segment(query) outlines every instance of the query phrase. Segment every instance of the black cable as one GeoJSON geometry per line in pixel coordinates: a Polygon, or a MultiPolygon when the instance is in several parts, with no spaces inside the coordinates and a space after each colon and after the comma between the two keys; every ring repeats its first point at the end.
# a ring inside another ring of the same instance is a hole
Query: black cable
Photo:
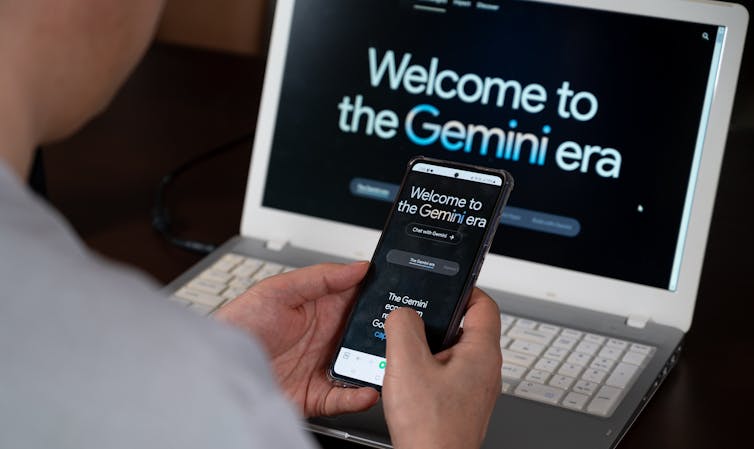
{"type": "Polygon", "coordinates": [[[209,150],[185,162],[162,178],[157,188],[154,206],[152,212],[152,227],[164,237],[169,243],[191,252],[202,254],[207,254],[216,249],[217,245],[178,237],[171,233],[171,217],[165,201],[166,193],[171,184],[181,175],[194,167],[238,146],[252,137],[253,132],[246,133],[209,150]]]}

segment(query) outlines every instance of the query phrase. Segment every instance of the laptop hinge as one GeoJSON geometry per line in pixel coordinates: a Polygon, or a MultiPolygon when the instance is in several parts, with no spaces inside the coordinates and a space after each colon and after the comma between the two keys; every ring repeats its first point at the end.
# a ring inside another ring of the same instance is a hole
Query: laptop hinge
{"type": "Polygon", "coordinates": [[[626,322],[627,326],[637,328],[641,328],[641,329],[645,328],[650,319],[650,317],[642,315],[628,315],[626,322]]]}
{"type": "Polygon", "coordinates": [[[287,241],[283,240],[268,240],[265,244],[266,249],[273,251],[281,251],[288,243],[287,241]]]}

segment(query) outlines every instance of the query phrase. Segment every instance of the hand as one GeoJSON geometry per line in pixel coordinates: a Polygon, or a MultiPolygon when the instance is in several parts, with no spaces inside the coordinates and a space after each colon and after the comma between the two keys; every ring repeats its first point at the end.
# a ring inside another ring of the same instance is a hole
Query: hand
{"type": "Polygon", "coordinates": [[[287,395],[307,417],[362,411],[375,404],[379,396],[376,390],[369,388],[341,388],[331,383],[326,372],[334,353],[351,304],[355,297],[358,285],[366,273],[369,266],[369,262],[359,262],[347,265],[323,264],[297,270],[269,278],[255,285],[242,295],[215,313],[215,317],[247,331],[258,339],[267,350],[272,363],[272,368],[279,384],[287,395]]]}
{"type": "Polygon", "coordinates": [[[386,418],[393,445],[396,449],[415,448],[478,448],[482,443],[493,408],[501,387],[501,369],[502,359],[499,347],[500,325],[499,308],[482,290],[474,289],[465,317],[463,332],[455,345],[435,355],[431,354],[427,343],[423,321],[412,309],[402,308],[391,312],[386,321],[385,328],[387,336],[387,363],[382,392],[386,418]]]}

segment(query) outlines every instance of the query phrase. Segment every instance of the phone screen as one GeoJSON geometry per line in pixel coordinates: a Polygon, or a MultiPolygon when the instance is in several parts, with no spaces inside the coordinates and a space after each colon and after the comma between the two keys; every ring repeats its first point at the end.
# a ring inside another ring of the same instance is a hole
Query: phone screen
{"type": "Polygon", "coordinates": [[[332,377],[351,384],[381,386],[385,367],[386,339],[384,323],[389,313],[398,307],[411,307],[423,318],[430,347],[433,353],[441,350],[449,335],[454,335],[462,312],[459,307],[475,281],[484,255],[498,225],[509,187],[510,176],[501,171],[481,171],[459,164],[437,162],[420,159],[412,161],[372,260],[372,264],[350,318],[331,370],[332,377]]]}

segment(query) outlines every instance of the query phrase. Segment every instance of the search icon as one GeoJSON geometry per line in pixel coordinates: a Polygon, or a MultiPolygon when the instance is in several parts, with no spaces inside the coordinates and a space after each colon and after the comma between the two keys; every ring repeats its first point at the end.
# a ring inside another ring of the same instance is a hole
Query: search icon
{"type": "Polygon", "coordinates": [[[709,39],[709,34],[707,32],[703,32],[702,35],[702,37],[703,39],[708,41],[709,39]]]}

